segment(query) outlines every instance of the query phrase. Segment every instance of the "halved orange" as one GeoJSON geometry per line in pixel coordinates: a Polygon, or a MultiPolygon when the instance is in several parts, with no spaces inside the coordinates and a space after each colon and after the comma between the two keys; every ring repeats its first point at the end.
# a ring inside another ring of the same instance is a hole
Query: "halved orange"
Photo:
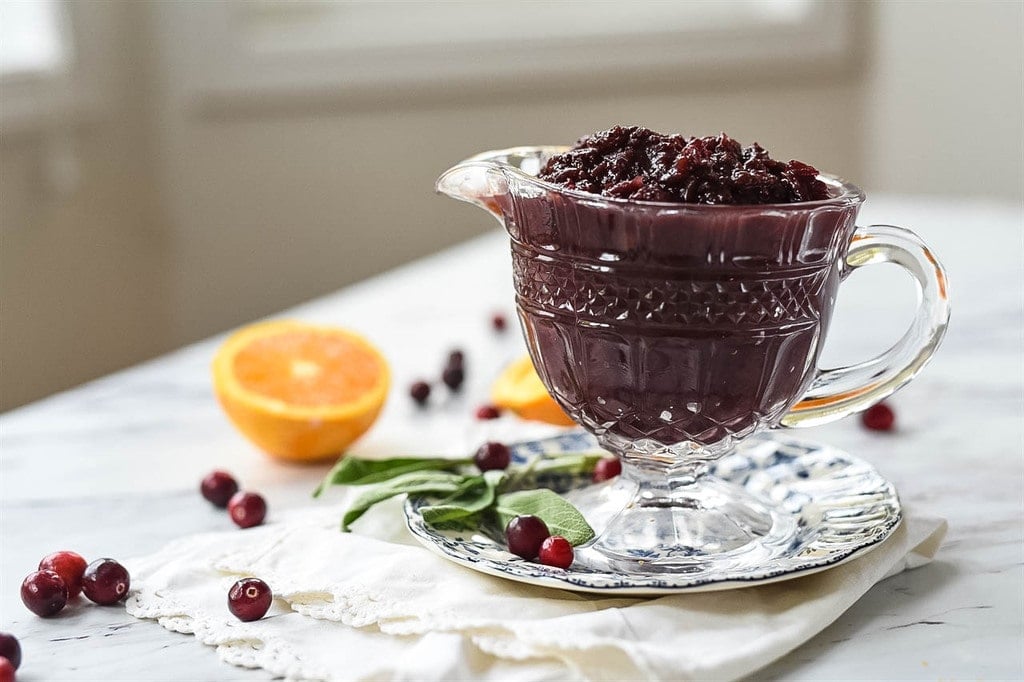
{"type": "Polygon", "coordinates": [[[338,456],[374,423],[386,399],[390,378],[387,362],[380,352],[361,336],[340,328],[312,325],[294,321],[269,321],[244,327],[229,337],[216,354],[212,367],[214,388],[221,405],[236,427],[256,445],[274,457],[290,460],[313,461],[338,456]]]}
{"type": "Polygon", "coordinates": [[[504,369],[492,387],[492,402],[497,406],[511,411],[521,418],[546,422],[551,424],[570,426],[575,424],[550,395],[539,377],[529,356],[524,356],[504,369]]]}

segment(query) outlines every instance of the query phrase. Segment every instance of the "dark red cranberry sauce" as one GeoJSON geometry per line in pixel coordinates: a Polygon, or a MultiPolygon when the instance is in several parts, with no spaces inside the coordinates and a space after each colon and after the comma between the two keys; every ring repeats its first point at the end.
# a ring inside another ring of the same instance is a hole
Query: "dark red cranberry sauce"
{"type": "Polygon", "coordinates": [[[538,175],[540,179],[575,190],[614,198],[660,202],[736,205],[803,202],[830,198],[828,188],[818,177],[818,171],[814,167],[798,161],[783,162],[775,160],[757,143],[745,147],[724,133],[706,137],[685,137],[681,135],[666,135],[638,126],[616,127],[581,138],[572,149],[549,159],[538,175]]]}
{"type": "Polygon", "coordinates": [[[514,282],[525,336],[539,362],[542,380],[562,407],[612,444],[647,439],[666,444],[690,441],[709,445],[777,421],[809,387],[829,322],[862,195],[848,187],[830,183],[838,195],[829,201],[766,205],[655,204],[630,201],[596,201],[581,193],[511,191],[502,211],[512,244],[514,282]]]}

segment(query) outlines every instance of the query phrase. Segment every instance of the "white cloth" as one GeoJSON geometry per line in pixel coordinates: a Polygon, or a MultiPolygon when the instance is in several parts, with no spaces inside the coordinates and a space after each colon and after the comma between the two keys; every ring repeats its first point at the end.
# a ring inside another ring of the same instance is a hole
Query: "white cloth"
{"type": "Polygon", "coordinates": [[[134,617],[156,619],[167,629],[193,634],[233,665],[260,668],[289,679],[335,680],[550,679],[735,679],[759,669],[802,643],[827,626],[880,579],[930,561],[945,532],[945,521],[914,517],[911,512],[893,536],[865,557],[817,574],[775,584],[727,591],[644,599],[603,597],[535,587],[477,573],[453,564],[414,544],[405,530],[397,501],[376,508],[360,521],[359,533],[343,534],[337,529],[343,505],[323,505],[283,514],[278,522],[249,530],[212,533],[182,538],[156,553],[129,562],[134,586],[126,607],[134,617]],[[249,575],[260,577],[272,587],[276,602],[265,619],[240,623],[227,611],[227,590],[236,579],[249,575]]]}

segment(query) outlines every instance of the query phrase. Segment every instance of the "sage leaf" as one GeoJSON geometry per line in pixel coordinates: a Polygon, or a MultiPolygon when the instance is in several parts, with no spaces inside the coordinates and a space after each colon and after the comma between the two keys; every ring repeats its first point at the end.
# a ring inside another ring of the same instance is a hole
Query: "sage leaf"
{"type": "Polygon", "coordinates": [[[402,458],[379,460],[363,459],[346,455],[339,460],[313,493],[313,497],[317,497],[330,485],[364,485],[380,483],[411,472],[435,470],[454,470],[461,466],[473,462],[471,458],[456,459],[436,458],[402,458]]]}
{"type": "Polygon", "coordinates": [[[485,510],[494,504],[498,486],[505,480],[505,474],[501,471],[492,470],[486,472],[481,476],[471,477],[461,489],[448,498],[435,505],[419,507],[419,512],[426,523],[434,525],[465,519],[485,510]]]}
{"type": "Polygon", "coordinates": [[[525,490],[497,495],[495,510],[502,530],[517,515],[535,515],[544,521],[552,535],[562,535],[575,547],[592,539],[595,533],[580,512],[570,503],[549,489],[540,488],[533,490],[525,490]]]}
{"type": "Polygon", "coordinates": [[[534,476],[552,473],[587,474],[593,472],[598,461],[609,456],[607,452],[599,451],[574,453],[543,457],[539,457],[533,460],[521,470],[524,475],[528,474],[534,476]]]}
{"type": "Polygon", "coordinates": [[[348,532],[350,525],[374,505],[401,494],[428,494],[445,495],[457,492],[465,483],[466,477],[455,473],[439,471],[414,471],[390,479],[364,492],[354,500],[343,516],[341,530],[348,532]]]}

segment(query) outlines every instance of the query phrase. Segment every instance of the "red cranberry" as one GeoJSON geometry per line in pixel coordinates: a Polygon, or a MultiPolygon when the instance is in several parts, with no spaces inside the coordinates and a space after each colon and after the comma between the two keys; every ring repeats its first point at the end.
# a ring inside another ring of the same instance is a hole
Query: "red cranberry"
{"type": "Polygon", "coordinates": [[[228,594],[228,607],[231,613],[244,622],[259,620],[266,614],[270,607],[273,597],[271,589],[264,581],[257,578],[246,578],[238,581],[233,585],[228,594]]]}
{"type": "Polygon", "coordinates": [[[5,658],[12,664],[14,669],[20,667],[22,657],[20,643],[14,635],[9,633],[0,632],[0,657],[5,658]]]}
{"type": "Polygon", "coordinates": [[[267,506],[263,497],[257,493],[245,492],[237,492],[228,503],[228,512],[233,522],[241,528],[248,528],[262,524],[266,516],[267,506]]]}
{"type": "Polygon", "coordinates": [[[21,597],[26,607],[40,617],[50,617],[55,615],[63,609],[68,599],[68,590],[66,585],[57,573],[47,570],[41,570],[29,574],[24,580],[21,586],[21,597]]]}
{"type": "Polygon", "coordinates": [[[596,464],[592,476],[592,480],[596,483],[602,482],[616,477],[620,475],[622,470],[621,461],[615,457],[609,457],[599,460],[596,464]]]}
{"type": "Polygon", "coordinates": [[[130,577],[126,568],[114,559],[108,558],[101,558],[90,563],[86,569],[83,578],[82,589],[87,598],[99,605],[113,605],[127,596],[130,585],[130,577]]]}
{"type": "Polygon", "coordinates": [[[459,349],[454,349],[449,353],[445,367],[463,367],[464,365],[465,356],[463,351],[459,349]]]}
{"type": "Polygon", "coordinates": [[[5,657],[0,657],[0,682],[15,682],[15,672],[16,668],[11,661],[10,661],[5,657]]]}
{"type": "Polygon", "coordinates": [[[497,470],[504,470],[509,466],[511,459],[511,452],[507,446],[498,442],[486,442],[477,450],[474,456],[474,463],[480,471],[497,470]]]}
{"type": "Polygon", "coordinates": [[[431,392],[431,388],[429,384],[423,381],[416,381],[410,387],[409,392],[412,399],[420,406],[424,405],[427,401],[431,392]]]}
{"type": "Polygon", "coordinates": [[[895,422],[895,415],[892,409],[886,403],[878,403],[862,413],[861,418],[863,425],[867,428],[874,431],[890,431],[894,428],[895,422]]]}
{"type": "Polygon", "coordinates": [[[58,574],[67,586],[69,599],[74,599],[81,593],[82,585],[82,577],[87,565],[86,560],[80,555],[71,551],[60,551],[44,557],[39,563],[38,570],[48,570],[58,574]]]}
{"type": "Polygon", "coordinates": [[[561,536],[552,536],[545,539],[542,543],[539,552],[539,559],[540,563],[550,566],[566,569],[571,565],[574,559],[574,554],[572,546],[567,539],[561,536]]]}
{"type": "Polygon", "coordinates": [[[539,518],[533,515],[521,515],[513,518],[507,526],[505,531],[507,544],[510,552],[531,561],[537,557],[542,543],[551,535],[545,523],[539,518]]]}
{"type": "Polygon", "coordinates": [[[492,405],[484,405],[477,408],[475,415],[478,420],[491,420],[499,418],[501,413],[497,407],[492,405]]]}
{"type": "Polygon", "coordinates": [[[504,315],[497,313],[492,316],[492,320],[491,320],[493,329],[498,332],[504,332],[507,326],[507,321],[504,315]]]}
{"type": "Polygon", "coordinates": [[[460,390],[465,378],[464,368],[460,365],[458,366],[450,365],[443,370],[442,376],[442,380],[451,390],[456,391],[460,390]]]}
{"type": "Polygon", "coordinates": [[[204,498],[216,506],[222,508],[226,507],[231,497],[237,492],[239,487],[236,481],[231,475],[226,472],[217,470],[210,473],[201,481],[201,492],[204,498]]]}

